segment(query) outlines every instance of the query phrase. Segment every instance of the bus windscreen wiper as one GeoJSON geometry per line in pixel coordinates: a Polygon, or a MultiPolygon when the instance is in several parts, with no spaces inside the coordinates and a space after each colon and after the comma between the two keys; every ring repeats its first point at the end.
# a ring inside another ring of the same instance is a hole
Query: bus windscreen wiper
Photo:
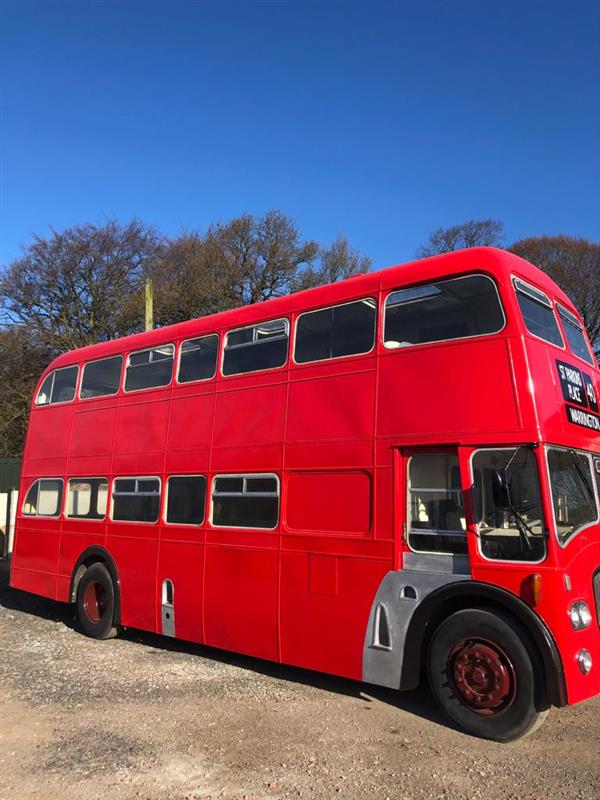
{"type": "Polygon", "coordinates": [[[588,482],[587,477],[582,469],[578,459],[578,455],[575,450],[568,451],[573,458],[573,460],[576,471],[581,483],[585,489],[594,507],[596,504],[595,495],[592,488],[588,482]]]}

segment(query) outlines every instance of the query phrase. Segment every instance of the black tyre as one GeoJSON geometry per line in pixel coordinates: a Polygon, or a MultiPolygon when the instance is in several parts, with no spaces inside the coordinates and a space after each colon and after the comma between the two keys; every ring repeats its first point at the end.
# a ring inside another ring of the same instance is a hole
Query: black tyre
{"type": "Polygon", "coordinates": [[[95,563],[88,568],[80,580],[77,589],[76,603],[78,620],[81,628],[86,635],[96,639],[107,639],[116,636],[117,630],[114,624],[115,606],[115,590],[111,576],[107,568],[102,563],[95,563]]]}
{"type": "Polygon", "coordinates": [[[526,633],[507,615],[482,609],[469,609],[456,612],[439,625],[430,643],[428,657],[428,671],[431,690],[441,709],[465,732],[476,736],[501,742],[513,741],[532,732],[541,724],[547,712],[537,697],[539,686],[539,674],[526,633]]]}

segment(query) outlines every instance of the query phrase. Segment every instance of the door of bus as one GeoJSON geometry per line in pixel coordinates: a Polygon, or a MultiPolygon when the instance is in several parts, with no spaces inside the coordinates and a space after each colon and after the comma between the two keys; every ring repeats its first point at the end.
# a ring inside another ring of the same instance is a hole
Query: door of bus
{"type": "Polygon", "coordinates": [[[398,450],[396,464],[396,486],[399,529],[402,533],[401,549],[403,569],[457,575],[470,575],[470,569],[467,545],[467,518],[461,472],[459,448],[411,448],[398,450]]]}

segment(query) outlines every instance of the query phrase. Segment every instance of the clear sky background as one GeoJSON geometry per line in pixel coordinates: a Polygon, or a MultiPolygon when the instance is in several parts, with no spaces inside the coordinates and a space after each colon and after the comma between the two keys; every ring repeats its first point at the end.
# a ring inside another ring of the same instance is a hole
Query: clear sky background
{"type": "Polygon", "coordinates": [[[294,217],[304,235],[327,243],[341,232],[380,267],[410,259],[432,230],[472,218],[493,217],[505,221],[508,243],[523,236],[562,233],[600,240],[600,1],[568,2],[307,2],[19,2],[0,0],[1,155],[0,160],[0,265],[15,259],[30,235],[89,221],[142,219],[169,234],[206,226],[212,221],[277,208],[294,217]]]}

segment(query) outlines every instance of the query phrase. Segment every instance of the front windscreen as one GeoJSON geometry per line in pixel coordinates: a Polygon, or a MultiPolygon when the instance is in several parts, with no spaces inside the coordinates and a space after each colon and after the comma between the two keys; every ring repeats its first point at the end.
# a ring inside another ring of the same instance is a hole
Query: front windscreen
{"type": "Polygon", "coordinates": [[[564,343],[560,332],[551,301],[545,293],[538,289],[515,277],[514,282],[517,298],[525,326],[530,333],[546,341],[559,347],[563,347],[564,343]]]}
{"type": "Polygon", "coordinates": [[[560,543],[564,545],[581,529],[597,521],[598,516],[592,471],[591,455],[580,451],[551,448],[548,452],[548,462],[553,505],[557,535],[560,543]]]}
{"type": "Polygon", "coordinates": [[[545,527],[542,506],[538,470],[535,455],[529,447],[505,449],[481,450],[473,455],[474,502],[481,552],[487,558],[495,560],[537,562],[545,558],[546,548],[545,527]]]}
{"type": "Polygon", "coordinates": [[[593,358],[581,325],[576,317],[563,306],[558,305],[558,309],[564,331],[570,347],[571,351],[589,364],[593,364],[593,358]]]}

